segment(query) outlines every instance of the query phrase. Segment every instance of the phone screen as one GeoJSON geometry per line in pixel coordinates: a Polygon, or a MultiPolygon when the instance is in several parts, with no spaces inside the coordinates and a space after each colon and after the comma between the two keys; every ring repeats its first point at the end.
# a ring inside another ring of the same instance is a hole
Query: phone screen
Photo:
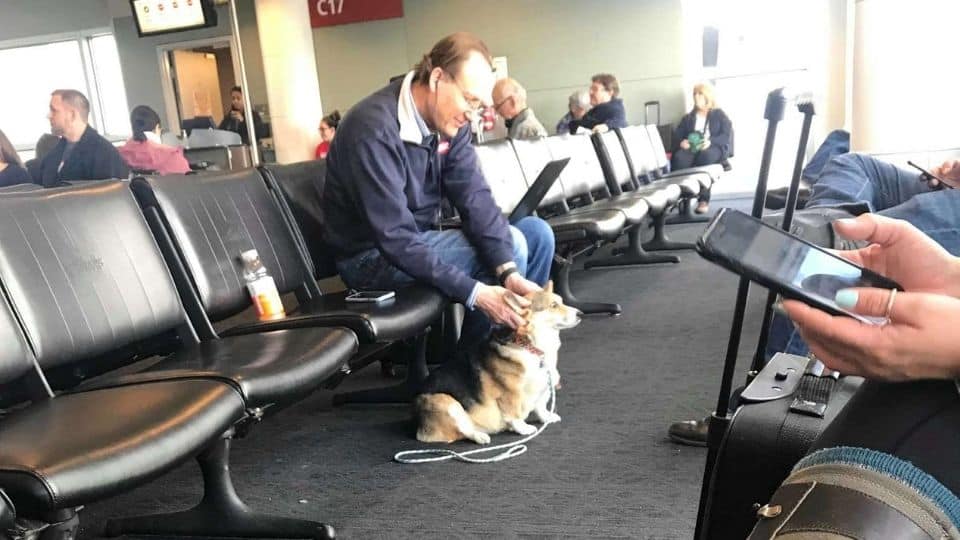
{"type": "Polygon", "coordinates": [[[794,292],[798,290],[836,311],[875,323],[881,320],[851,313],[835,303],[835,295],[839,290],[854,287],[900,288],[896,283],[804,242],[781,230],[768,225],[745,214],[734,211],[725,211],[717,217],[716,225],[708,229],[705,239],[710,251],[720,255],[724,259],[735,261],[741,266],[776,283],[789,286],[794,292]]]}

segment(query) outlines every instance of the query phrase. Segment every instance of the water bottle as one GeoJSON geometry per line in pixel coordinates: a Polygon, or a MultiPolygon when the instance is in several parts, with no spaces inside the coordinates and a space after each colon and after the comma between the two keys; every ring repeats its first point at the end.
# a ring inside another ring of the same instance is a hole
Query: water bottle
{"type": "Polygon", "coordinates": [[[285,317],[285,311],[273,278],[269,275],[260,258],[257,250],[251,249],[241,253],[240,257],[243,263],[243,276],[248,291],[261,321],[274,320],[285,317]]]}

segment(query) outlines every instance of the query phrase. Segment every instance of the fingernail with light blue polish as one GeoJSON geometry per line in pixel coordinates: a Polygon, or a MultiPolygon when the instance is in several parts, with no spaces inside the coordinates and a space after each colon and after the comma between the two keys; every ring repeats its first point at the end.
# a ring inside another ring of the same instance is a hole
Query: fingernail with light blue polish
{"type": "Polygon", "coordinates": [[[858,293],[856,290],[848,289],[842,289],[835,294],[835,301],[840,307],[849,309],[855,307],[858,302],[858,293]]]}

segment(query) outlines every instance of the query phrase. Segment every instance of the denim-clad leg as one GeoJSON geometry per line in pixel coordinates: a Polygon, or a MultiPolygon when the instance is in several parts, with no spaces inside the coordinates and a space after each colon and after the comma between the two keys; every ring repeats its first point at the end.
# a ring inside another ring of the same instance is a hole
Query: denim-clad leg
{"type": "MultiPolygon", "coordinates": [[[[868,156],[857,154],[842,154],[831,159],[814,185],[807,208],[837,206],[855,203],[866,203],[872,212],[888,217],[908,221],[933,239],[955,256],[960,256],[960,190],[946,189],[933,192],[917,174],[868,156]]],[[[773,318],[766,350],[767,359],[777,352],[806,355],[808,350],[789,319],[785,315],[777,314],[773,318]]]]}
{"type": "Polygon", "coordinates": [[[821,174],[813,185],[807,207],[838,206],[855,203],[868,203],[871,212],[879,212],[900,205],[916,195],[932,192],[926,183],[921,181],[919,174],[911,172],[869,156],[860,154],[842,154],[832,158],[824,168],[821,174]]]}
{"type": "MultiPolygon", "coordinates": [[[[526,217],[510,227],[513,246],[513,257],[520,274],[543,286],[549,278],[554,248],[554,237],[549,225],[541,219],[534,217],[526,217]]],[[[337,262],[339,273],[348,286],[360,289],[390,289],[411,284],[415,281],[412,277],[389,263],[375,247],[337,262]]],[[[495,284],[496,280],[489,269],[485,268],[473,246],[461,230],[427,231],[421,233],[421,240],[432,247],[442,262],[458,267],[472,277],[486,284],[495,284]]],[[[469,347],[487,338],[491,329],[490,321],[484,313],[477,309],[466,313],[461,333],[460,348],[469,347]]]]}

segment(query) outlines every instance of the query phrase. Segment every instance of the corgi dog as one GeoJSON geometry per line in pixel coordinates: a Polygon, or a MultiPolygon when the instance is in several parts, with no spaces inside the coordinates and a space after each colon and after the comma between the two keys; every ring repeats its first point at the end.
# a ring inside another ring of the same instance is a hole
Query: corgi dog
{"type": "Polygon", "coordinates": [[[533,434],[537,428],[525,422],[530,416],[543,423],[560,422],[560,416],[548,410],[550,382],[559,387],[557,357],[560,344],[559,331],[577,326],[583,313],[564,304],[560,296],[554,294],[552,281],[544,290],[525,295],[531,304],[523,314],[527,324],[502,339],[493,338],[479,347],[436,369],[425,382],[421,392],[414,401],[414,411],[418,426],[416,437],[423,442],[453,442],[467,438],[479,444],[489,444],[491,435],[508,429],[522,435],[533,434]]]}

